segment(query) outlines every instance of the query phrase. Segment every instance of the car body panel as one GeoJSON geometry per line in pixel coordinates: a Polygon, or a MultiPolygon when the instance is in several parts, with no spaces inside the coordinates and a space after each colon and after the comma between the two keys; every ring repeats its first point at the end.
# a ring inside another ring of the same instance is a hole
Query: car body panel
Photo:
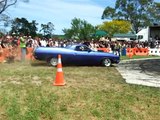
{"type": "Polygon", "coordinates": [[[107,58],[111,60],[113,64],[114,63],[119,63],[119,56],[115,55],[111,53],[102,52],[94,51],[93,51],[85,45],[81,44],[77,44],[75,45],[70,45],[65,48],[46,47],[39,47],[34,50],[34,54],[35,59],[39,60],[48,61],[52,58],[57,58],[57,57],[59,53],[62,57],[62,63],[65,64],[82,65],[100,65],[103,59],[107,58]]]}

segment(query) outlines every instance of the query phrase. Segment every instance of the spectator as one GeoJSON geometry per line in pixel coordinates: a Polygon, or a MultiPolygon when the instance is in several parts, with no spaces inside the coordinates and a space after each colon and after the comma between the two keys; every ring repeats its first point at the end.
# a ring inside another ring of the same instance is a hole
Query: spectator
{"type": "Polygon", "coordinates": [[[21,60],[24,61],[25,60],[26,52],[26,40],[27,42],[26,38],[28,38],[21,33],[20,36],[20,41],[21,55],[21,60]]]}
{"type": "Polygon", "coordinates": [[[119,56],[121,55],[121,46],[120,42],[116,42],[115,45],[115,49],[116,53],[115,54],[119,56]]]}

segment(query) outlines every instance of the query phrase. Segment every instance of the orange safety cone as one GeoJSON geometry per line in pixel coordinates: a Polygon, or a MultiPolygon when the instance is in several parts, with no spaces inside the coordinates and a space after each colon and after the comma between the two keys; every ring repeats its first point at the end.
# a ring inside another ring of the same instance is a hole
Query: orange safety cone
{"type": "Polygon", "coordinates": [[[57,70],[55,81],[53,84],[55,86],[64,86],[65,85],[63,73],[62,69],[61,56],[62,55],[58,55],[58,59],[57,70]]]}

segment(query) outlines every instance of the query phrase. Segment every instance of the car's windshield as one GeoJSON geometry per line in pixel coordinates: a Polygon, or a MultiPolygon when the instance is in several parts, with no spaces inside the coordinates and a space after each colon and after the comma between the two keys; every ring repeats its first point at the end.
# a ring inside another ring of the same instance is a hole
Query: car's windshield
{"type": "Polygon", "coordinates": [[[64,48],[69,49],[75,50],[73,49],[75,49],[75,45],[68,45],[64,48]]]}

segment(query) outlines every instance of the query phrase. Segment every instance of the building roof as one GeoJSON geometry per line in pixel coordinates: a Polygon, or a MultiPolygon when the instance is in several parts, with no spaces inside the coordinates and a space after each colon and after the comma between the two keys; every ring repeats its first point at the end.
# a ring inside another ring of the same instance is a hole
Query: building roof
{"type": "Polygon", "coordinates": [[[97,30],[95,34],[95,36],[102,36],[100,37],[105,36],[109,34],[105,31],[101,30],[97,30]]]}
{"type": "Polygon", "coordinates": [[[121,33],[117,34],[114,34],[113,37],[124,38],[131,38],[135,39],[137,37],[136,34],[129,33],[125,34],[119,34],[121,33]]]}

